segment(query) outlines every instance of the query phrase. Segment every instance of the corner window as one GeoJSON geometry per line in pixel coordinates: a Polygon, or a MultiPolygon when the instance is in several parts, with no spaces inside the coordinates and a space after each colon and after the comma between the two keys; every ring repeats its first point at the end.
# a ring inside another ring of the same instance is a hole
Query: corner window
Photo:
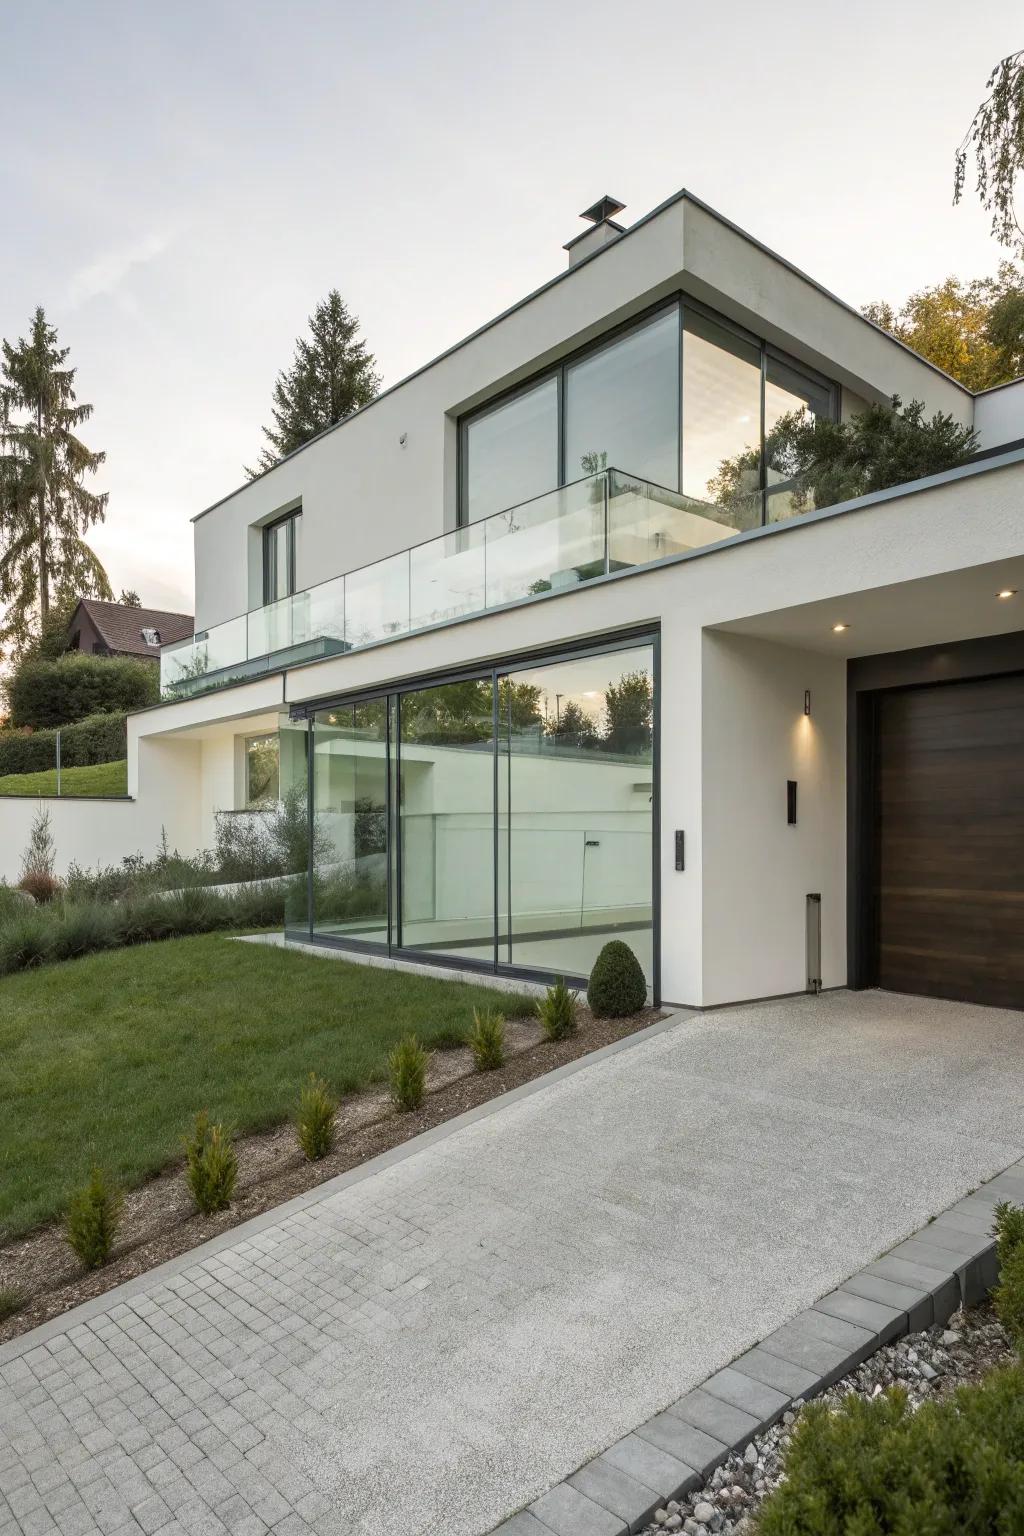
{"type": "Polygon", "coordinates": [[[835,418],[838,392],[833,384],[689,299],[679,297],[642,320],[590,346],[511,395],[463,419],[460,425],[460,523],[472,523],[606,469],[615,469],[703,502],[714,519],[736,532],[809,509],[784,461],[785,451],[773,431],[784,416],[801,409],[814,417],[835,418]]]}
{"type": "Polygon", "coordinates": [[[269,807],[278,801],[280,780],[279,751],[279,737],[276,733],[245,738],[245,808],[250,809],[260,809],[269,807]]]}
{"type": "Polygon", "coordinates": [[[296,591],[295,570],[295,533],[299,512],[294,512],[263,528],[263,603],[269,604],[291,595],[296,591]]]}

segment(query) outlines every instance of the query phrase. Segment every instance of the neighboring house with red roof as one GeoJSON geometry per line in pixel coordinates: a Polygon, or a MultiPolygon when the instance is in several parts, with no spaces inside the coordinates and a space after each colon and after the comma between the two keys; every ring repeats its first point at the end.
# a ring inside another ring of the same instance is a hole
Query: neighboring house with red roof
{"type": "Polygon", "coordinates": [[[192,615],[131,606],[113,602],[86,598],[79,601],[69,623],[67,649],[98,655],[150,658],[158,662],[161,646],[185,640],[194,634],[194,619],[192,615]]]}

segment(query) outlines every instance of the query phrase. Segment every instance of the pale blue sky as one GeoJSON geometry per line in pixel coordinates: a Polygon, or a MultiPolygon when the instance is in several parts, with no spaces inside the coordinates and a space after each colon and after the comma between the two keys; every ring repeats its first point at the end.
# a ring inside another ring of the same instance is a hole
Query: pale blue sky
{"type": "Polygon", "coordinates": [[[7,132],[0,181],[6,228],[0,247],[0,334],[23,335],[34,305],[43,303],[79,367],[80,396],[97,407],[86,440],[109,455],[98,487],[111,491],[107,525],[94,539],[116,586],[134,585],[152,605],[191,606],[191,515],[235,486],[258,450],[273,381],[317,299],[338,285],[391,384],[561,269],[579,210],[606,191],[624,200],[628,223],[684,185],[855,304],[904,293],[956,270],[966,277],[992,272],[1001,256],[974,201],[951,208],[952,154],[997,59],[1024,44],[1020,0],[996,0],[967,10],[946,0],[863,0],[859,5],[622,0],[332,4],[311,0],[177,0],[173,6],[99,0],[0,0],[7,132]]]}

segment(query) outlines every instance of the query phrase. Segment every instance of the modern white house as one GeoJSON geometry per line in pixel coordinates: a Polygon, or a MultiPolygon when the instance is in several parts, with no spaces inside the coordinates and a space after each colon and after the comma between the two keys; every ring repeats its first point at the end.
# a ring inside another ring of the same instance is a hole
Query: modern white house
{"type": "Polygon", "coordinates": [[[585,977],[606,938],[622,937],[642,960],[654,998],[704,1006],[849,983],[1024,1007],[1024,380],[974,395],[685,190],[626,228],[611,197],[595,205],[552,280],[365,407],[195,518],[196,637],[161,652],[166,702],[129,719],[129,803],[60,810],[58,851],[88,861],[155,847],[161,831],[184,852],[211,845],[215,817],[277,793],[299,797],[310,819],[310,873],[287,930],[302,941],[510,975],[585,977]],[[775,422],[792,410],[843,419],[896,394],[977,429],[981,450],[965,466],[838,505],[809,509],[763,446],[775,422]]]}

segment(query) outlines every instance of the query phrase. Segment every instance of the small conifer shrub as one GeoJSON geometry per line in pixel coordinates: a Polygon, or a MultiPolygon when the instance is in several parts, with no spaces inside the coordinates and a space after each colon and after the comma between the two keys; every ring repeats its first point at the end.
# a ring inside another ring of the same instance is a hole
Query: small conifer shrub
{"type": "Polygon", "coordinates": [[[107,1262],[118,1230],[122,1203],[121,1193],[112,1187],[99,1167],[94,1167],[87,1185],[72,1197],[67,1211],[65,1229],[67,1242],[86,1269],[99,1268],[107,1262]]]}
{"type": "Polygon", "coordinates": [[[206,1110],[197,1114],[193,1134],[185,1140],[187,1181],[197,1209],[202,1213],[209,1215],[227,1208],[230,1204],[237,1180],[237,1158],[229,1136],[221,1125],[211,1125],[206,1110]]]}
{"type": "Polygon", "coordinates": [[[337,1104],[327,1084],[311,1072],[308,1082],[301,1092],[296,1121],[297,1136],[301,1150],[309,1162],[320,1160],[332,1150],[335,1139],[335,1118],[337,1104]]]}

